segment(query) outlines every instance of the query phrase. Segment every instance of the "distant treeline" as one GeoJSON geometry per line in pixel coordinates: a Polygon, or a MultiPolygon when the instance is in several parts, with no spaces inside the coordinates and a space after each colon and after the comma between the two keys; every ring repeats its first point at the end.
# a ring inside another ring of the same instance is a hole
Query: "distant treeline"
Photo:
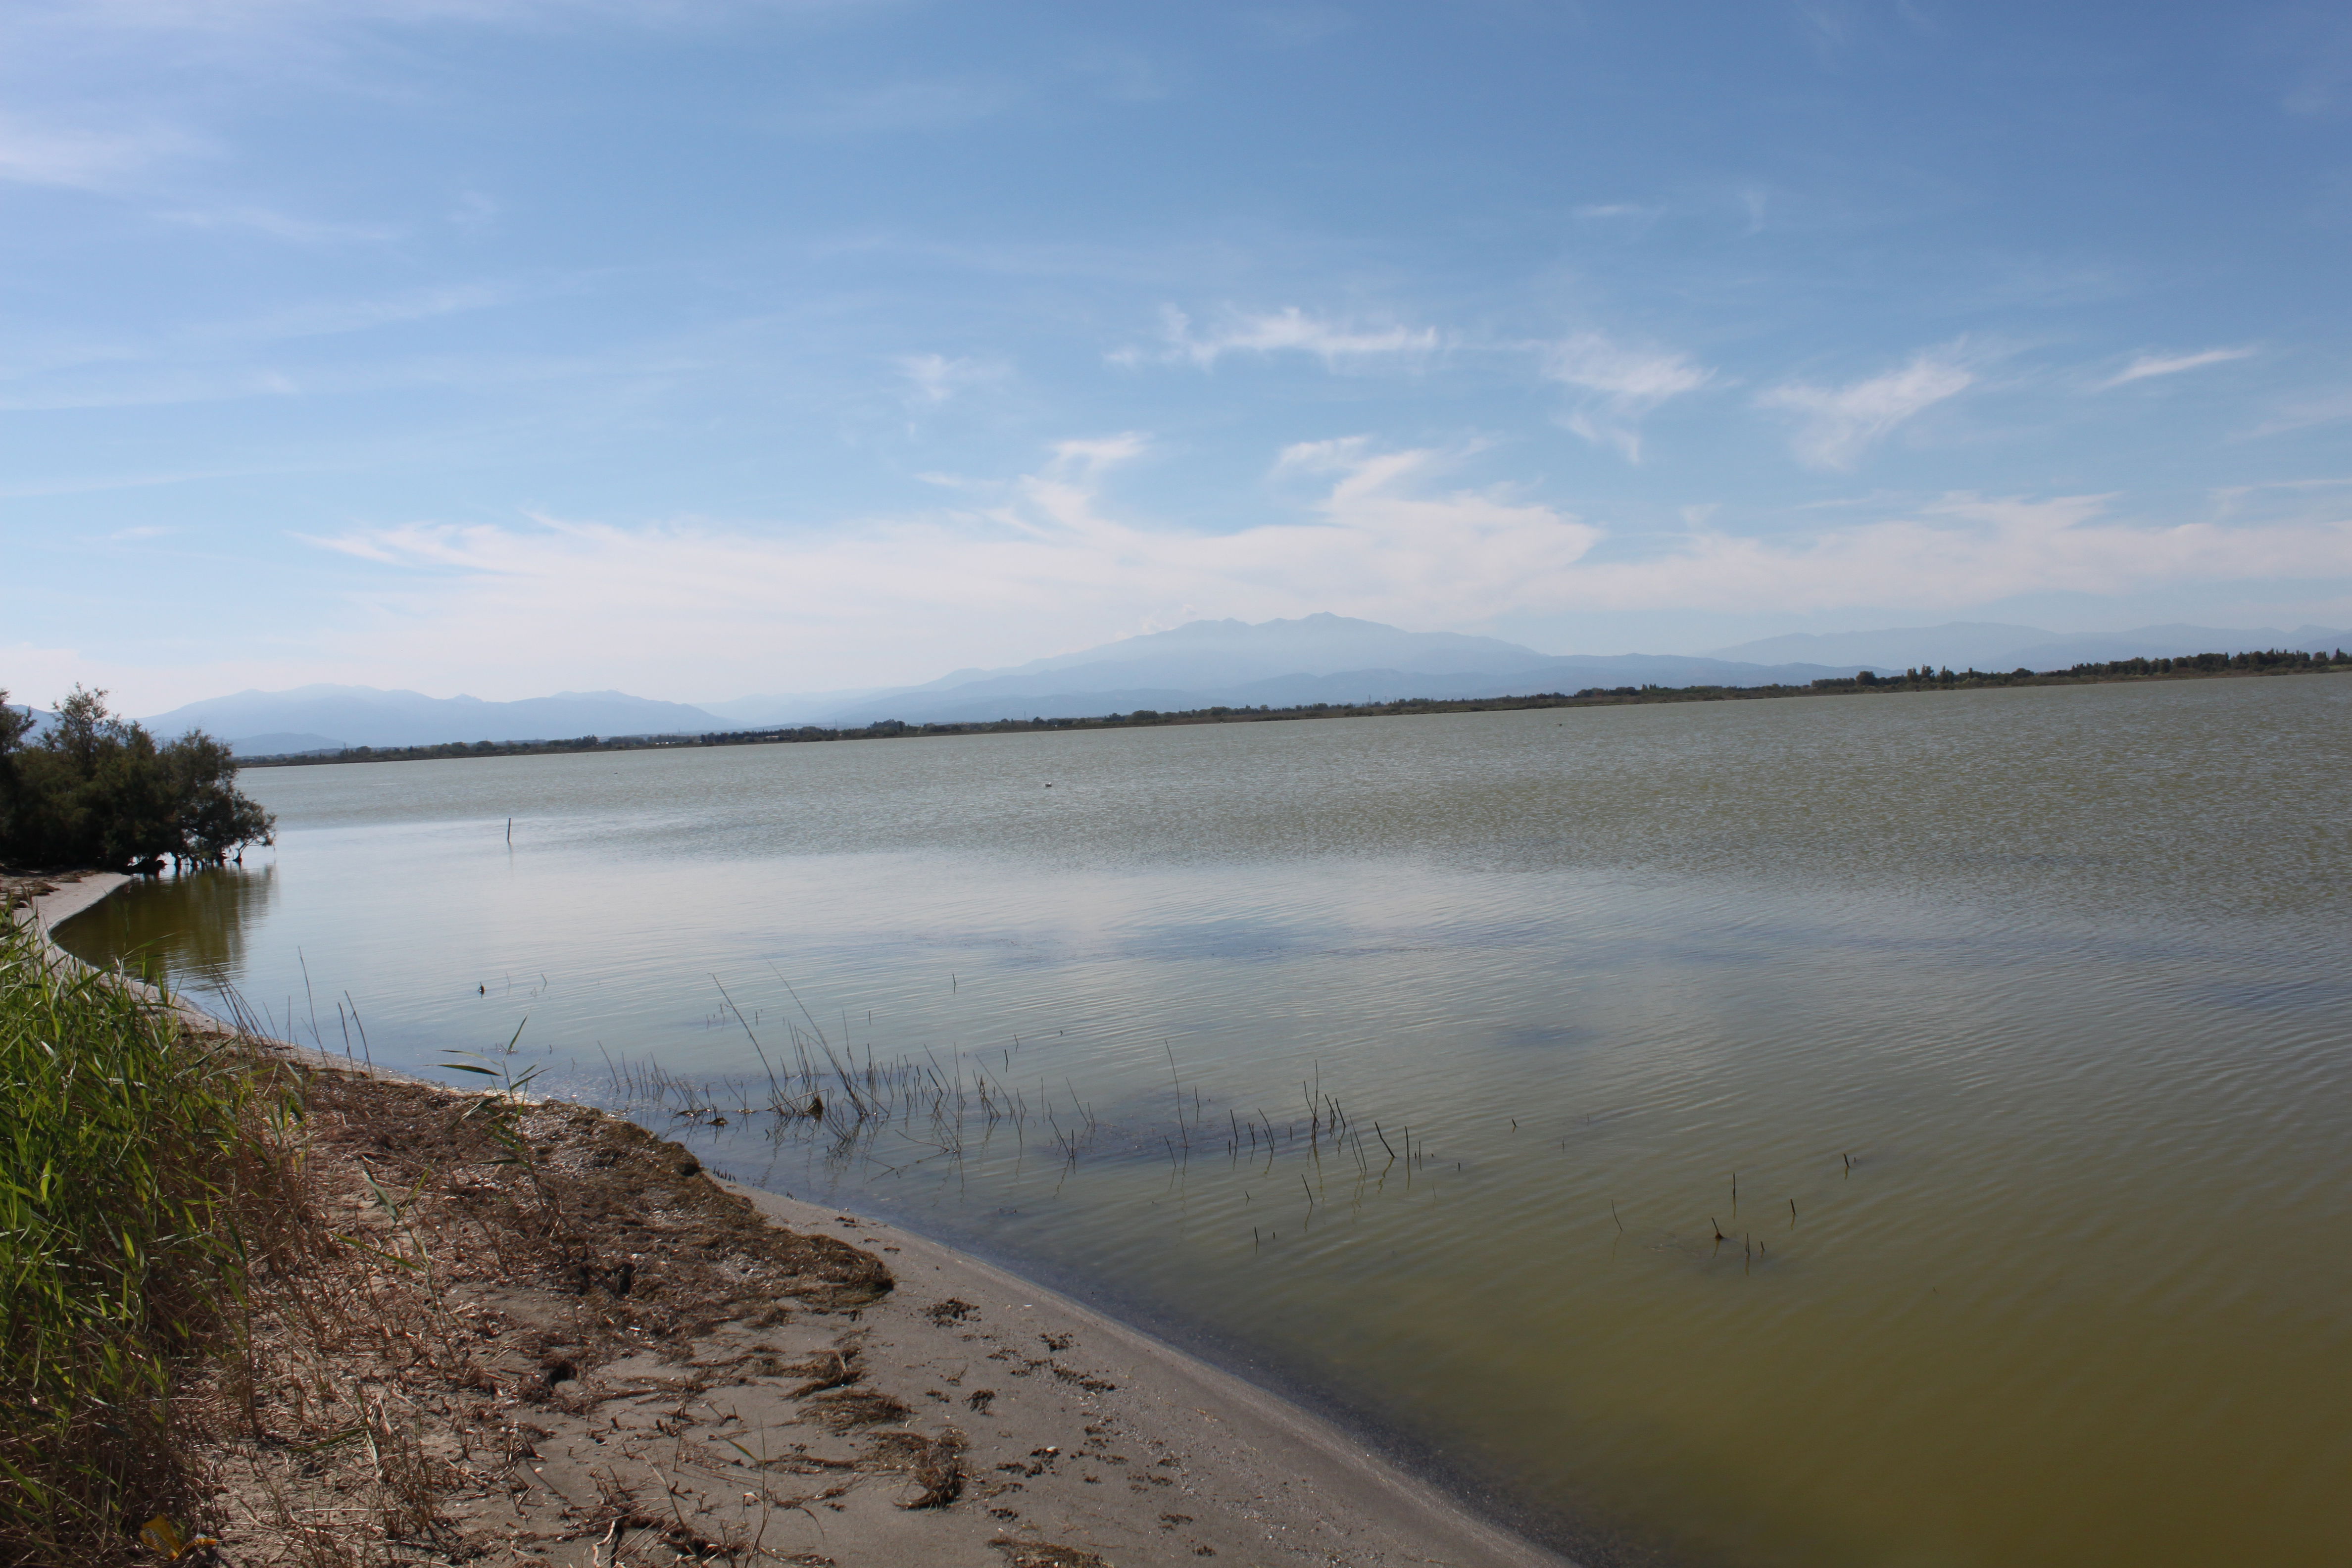
{"type": "Polygon", "coordinates": [[[1315,703],[1285,708],[1220,706],[1175,712],[1143,710],[1085,718],[1040,718],[914,724],[890,719],[856,729],[806,726],[675,735],[599,737],[509,742],[477,742],[401,748],[353,747],[332,752],[240,759],[240,766],[272,766],[687,748],[1197,724],[1276,721],[1674,702],[1744,700],[1801,696],[1857,694],[2352,670],[2352,656],[2340,649],[2330,652],[2266,651],[2081,664],[2065,670],[2037,672],[2022,668],[2006,672],[1918,668],[1895,675],[1823,679],[1805,685],[1665,687],[1646,685],[1468,700],[1412,699],[1361,704],[1315,703]]]}
{"type": "Polygon", "coordinates": [[[174,860],[217,864],[250,843],[270,843],[275,825],[269,815],[235,787],[237,762],[227,746],[196,731],[162,744],[142,726],[109,712],[102,693],[75,688],[38,742],[25,745],[31,717],[7,705],[7,691],[0,689],[0,862],[24,867],[124,868],[174,860]]]}
{"type": "Polygon", "coordinates": [[[2280,674],[2321,671],[2352,666],[2352,657],[2338,649],[2329,652],[2272,650],[2232,654],[2207,653],[2179,658],[2146,658],[2078,664],[2064,671],[2036,672],[2022,667],[2006,673],[1922,668],[1907,669],[1900,677],[1880,676],[1866,670],[1853,678],[1819,679],[1803,688],[1767,689],[1783,696],[1800,690],[1895,689],[2091,682],[2240,674],[2280,674]]]}

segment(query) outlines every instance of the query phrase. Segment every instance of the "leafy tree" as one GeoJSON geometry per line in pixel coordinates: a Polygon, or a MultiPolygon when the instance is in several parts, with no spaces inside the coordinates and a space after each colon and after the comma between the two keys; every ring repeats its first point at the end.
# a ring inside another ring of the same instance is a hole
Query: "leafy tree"
{"type": "Polygon", "coordinates": [[[5,707],[6,693],[0,689],[0,856],[26,864],[124,867],[167,858],[218,863],[247,844],[273,842],[275,820],[235,785],[236,762],[226,746],[196,731],[162,746],[143,727],[109,711],[103,692],[77,689],[58,704],[57,718],[35,744],[23,743],[30,721],[5,707]]]}

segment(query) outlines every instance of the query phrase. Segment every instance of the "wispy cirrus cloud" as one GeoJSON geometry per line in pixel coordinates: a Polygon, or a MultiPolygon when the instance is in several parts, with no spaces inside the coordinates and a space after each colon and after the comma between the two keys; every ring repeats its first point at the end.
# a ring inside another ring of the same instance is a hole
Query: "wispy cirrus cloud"
{"type": "Polygon", "coordinates": [[[934,353],[900,357],[897,363],[901,376],[907,384],[906,399],[917,407],[934,408],[943,405],[962,393],[1005,380],[1011,374],[1011,367],[1001,361],[947,356],[934,353]]]}
{"type": "Polygon", "coordinates": [[[2258,351],[2254,346],[2220,348],[2179,355],[2140,355],[2121,372],[2098,384],[2096,390],[2105,390],[2143,380],[2176,374],[2210,365],[2252,357],[2258,351]]]}
{"type": "Polygon", "coordinates": [[[1643,204],[1628,202],[1587,203],[1572,208],[1570,215],[1597,232],[1614,235],[1627,240],[1638,240],[1647,236],[1669,211],[1664,204],[1643,204]]]}
{"type": "Polygon", "coordinates": [[[157,163],[202,150],[201,140],[185,132],[167,126],[98,130],[38,122],[16,115],[0,113],[0,182],[97,190],[114,185],[157,163]]]}
{"type": "Polygon", "coordinates": [[[1597,332],[1584,331],[1540,349],[1543,372],[1549,378],[1583,392],[1586,398],[1562,418],[1568,428],[1591,443],[1616,447],[1630,462],[1641,460],[1641,421],[1669,399],[1704,388],[1716,379],[1715,371],[1697,365],[1681,353],[1629,347],[1597,332]]]}
{"type": "Polygon", "coordinates": [[[231,207],[172,211],[163,215],[165,221],[188,227],[218,231],[246,231],[296,244],[322,245],[379,243],[400,238],[404,231],[395,226],[377,223],[358,223],[306,218],[259,206],[231,207]]]}
{"type": "Polygon", "coordinates": [[[2290,399],[2278,405],[2269,416],[2243,433],[2250,438],[2259,438],[2285,433],[2352,421],[2352,388],[2338,387],[2290,399]]]}
{"type": "Polygon", "coordinates": [[[1946,612],[2029,594],[2061,593],[2109,596],[2185,584],[2352,576],[2352,519],[2325,514],[2256,525],[2209,521],[2167,526],[2112,515],[2109,497],[1992,498],[1958,493],[1903,515],[1798,533],[1767,537],[1702,531],[1648,558],[1597,562],[1579,573],[1577,606],[1597,609],[1736,609],[1765,601],[1791,613],[1869,605],[1946,612]]]}
{"type": "Polygon", "coordinates": [[[1870,447],[1923,411],[1968,389],[1978,380],[1955,346],[1920,352],[1900,369],[1834,387],[1791,381],[1768,390],[1756,399],[1759,406],[1790,412],[1800,420],[1790,446],[1798,459],[1808,467],[1834,470],[1851,469],[1870,447]]]}
{"type": "Polygon", "coordinates": [[[433,286],[369,298],[319,300],[289,305],[255,317],[189,330],[188,336],[198,340],[268,341],[339,335],[490,308],[509,300],[513,291],[500,283],[475,282],[433,286]]]}
{"type": "Polygon", "coordinates": [[[1197,331],[1190,315],[1173,307],[1162,307],[1162,349],[1156,354],[1135,349],[1121,350],[1108,356],[1113,363],[1133,364],[1150,357],[1212,369],[1220,359],[1234,353],[1266,355],[1294,352],[1321,359],[1328,366],[1345,360],[1433,353],[1442,346],[1443,340],[1434,328],[1411,328],[1401,325],[1367,326],[1312,316],[1296,306],[1265,313],[1228,313],[1213,328],[1197,331]]]}

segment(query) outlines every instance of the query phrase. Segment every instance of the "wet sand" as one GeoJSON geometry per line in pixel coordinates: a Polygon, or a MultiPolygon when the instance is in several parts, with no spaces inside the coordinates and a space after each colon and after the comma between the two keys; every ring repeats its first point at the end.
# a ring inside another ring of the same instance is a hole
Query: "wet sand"
{"type": "MultiPolygon", "coordinates": [[[[825,1230],[880,1251],[899,1279],[890,1300],[868,1313],[867,1358],[874,1366],[966,1404],[978,1387],[993,1390],[985,1416],[964,1416],[979,1491],[1017,1479],[1023,1521],[1049,1539],[1083,1545],[1113,1563],[1179,1562],[1213,1554],[1253,1563],[1559,1564],[1565,1561],[1474,1517],[1434,1489],[1398,1470],[1326,1422],[1143,1333],[964,1254],[884,1225],[728,1183],[769,1217],[798,1232],[825,1230]],[[1053,1446],[1062,1453],[1045,1474],[1030,1477],[1030,1454],[1053,1446]]],[[[968,1554],[939,1556],[940,1563],[981,1561],[968,1554]]]]}

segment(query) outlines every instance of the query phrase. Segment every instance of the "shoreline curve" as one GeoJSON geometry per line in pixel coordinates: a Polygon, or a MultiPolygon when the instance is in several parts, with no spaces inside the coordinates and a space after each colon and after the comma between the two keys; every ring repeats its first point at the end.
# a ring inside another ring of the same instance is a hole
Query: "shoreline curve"
{"type": "MultiPolygon", "coordinates": [[[[719,1184],[790,1230],[824,1231],[897,1248],[889,1261],[906,1295],[968,1302],[992,1320],[1020,1324],[1020,1333],[1046,1342],[1075,1341],[1091,1359],[1118,1365],[1124,1382],[1095,1398],[1126,1425],[1188,1453],[1187,1489],[1195,1503],[1264,1524],[1265,1541],[1284,1555],[1308,1553],[1319,1561],[1491,1563],[1499,1568],[1570,1568],[1572,1561],[1482,1517],[1436,1485],[1389,1462],[1322,1416],[1139,1329],[999,1266],[901,1227],[720,1177],[719,1184]]],[[[947,1321],[896,1341],[900,1354],[932,1363],[953,1353],[957,1325],[947,1321]]]]}
{"type": "MultiPolygon", "coordinates": [[[[1131,1325],[995,1264],[888,1223],[719,1178],[772,1225],[884,1247],[900,1287],[868,1310],[870,1354],[919,1376],[982,1357],[1018,1363],[1009,1345],[1078,1346],[1087,1360],[1117,1371],[1114,1377],[1040,1381],[999,1436],[1015,1449],[1049,1428],[1118,1429],[1182,1460],[1174,1494],[1130,1495],[1110,1488],[1060,1504],[1059,1534],[1087,1538],[1104,1563],[1192,1563],[1210,1539],[1246,1562],[1310,1561],[1336,1564],[1444,1563],[1468,1568],[1574,1568],[1571,1560],[1484,1517],[1438,1485],[1379,1455],[1318,1414],[1131,1325]],[[1171,1500],[1199,1512],[1184,1516],[1154,1510],[1171,1500]],[[1187,1523],[1181,1548],[1165,1522],[1181,1516],[1187,1523]]],[[[55,942],[50,931],[137,879],[93,871],[34,897],[10,915],[34,929],[55,961],[82,964],[55,942]]],[[[336,1069],[411,1082],[410,1075],[320,1057],[336,1069]]],[[[168,1004],[211,1029],[231,1026],[175,996],[168,1004]]],[[[321,1056],[305,1047],[268,1042],[299,1060],[321,1056]]],[[[152,1000],[167,1000],[152,986],[117,976],[152,1000]]],[[[919,1551],[901,1562],[962,1561],[919,1551]]]]}

